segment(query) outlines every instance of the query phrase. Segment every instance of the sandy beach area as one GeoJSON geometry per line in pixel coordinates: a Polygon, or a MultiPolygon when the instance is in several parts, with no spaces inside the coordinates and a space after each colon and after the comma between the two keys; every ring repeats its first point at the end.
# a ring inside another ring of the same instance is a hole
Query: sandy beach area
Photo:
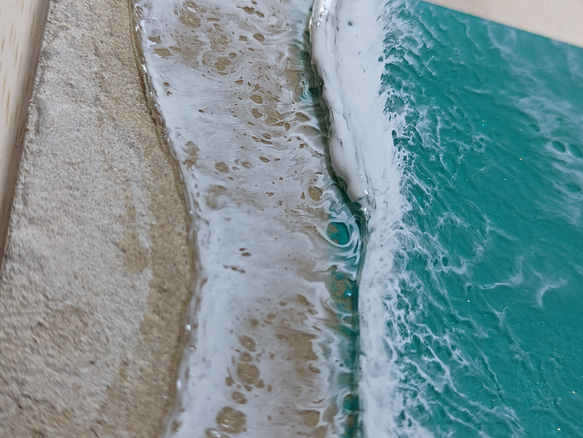
{"type": "MultiPolygon", "coordinates": [[[[186,337],[185,324],[195,282],[193,239],[179,168],[160,136],[147,101],[133,45],[132,24],[128,2],[63,0],[51,2],[25,132],[13,134],[17,145],[19,134],[23,139],[19,172],[11,166],[8,184],[15,187],[0,276],[0,437],[157,437],[174,398],[178,367],[186,337]]],[[[276,219],[291,211],[288,232],[278,245],[284,248],[288,259],[272,256],[261,246],[252,254],[267,258],[255,268],[280,263],[295,282],[304,273],[303,293],[294,282],[265,280],[267,293],[254,299],[248,309],[234,305],[233,314],[242,313],[238,328],[245,336],[232,335],[239,352],[223,362],[237,370],[226,378],[216,372],[233,399],[214,418],[221,431],[221,416],[248,402],[230,388],[245,390],[262,408],[280,411],[271,394],[272,382],[290,409],[272,423],[285,430],[292,423],[306,428],[298,436],[326,436],[328,428],[318,426],[334,415],[333,409],[297,407],[300,396],[315,406],[320,395],[302,394],[305,388],[328,389],[327,356],[313,346],[341,346],[337,339],[318,337],[306,329],[313,317],[324,328],[337,323],[333,307],[323,298],[331,281],[341,297],[351,291],[343,276],[330,280],[329,269],[313,267],[304,247],[321,256],[323,267],[330,257],[320,230],[329,219],[322,194],[332,196],[331,182],[319,171],[325,167],[324,146],[308,153],[303,138],[320,137],[309,117],[277,97],[278,92],[300,103],[297,80],[302,70],[288,56],[290,79],[278,74],[242,77],[235,69],[240,63],[257,64],[263,43],[278,45],[284,31],[271,26],[265,34],[253,33],[244,13],[239,36],[234,40],[237,50],[222,57],[219,49],[208,50],[205,61],[238,87],[228,97],[234,102],[223,106],[245,127],[258,125],[264,137],[248,140],[253,147],[240,147],[242,159],[229,163],[230,152],[206,171],[221,184],[243,189],[257,176],[264,176],[268,189],[256,203],[276,219]],[[279,186],[280,146],[293,140],[314,167],[301,164],[304,173],[279,186]],[[321,359],[322,371],[310,365],[321,359]],[[295,183],[298,193],[286,193],[295,183]],[[259,379],[259,365],[267,370],[259,379]],[[244,96],[246,103],[233,112],[244,96]],[[273,283],[282,290],[269,291],[273,283]]],[[[517,1],[482,3],[472,9],[455,0],[434,0],[430,2],[583,46],[583,33],[538,10],[517,1]]],[[[203,209],[209,218],[226,205],[227,189],[218,183],[210,188],[203,209]]],[[[221,18],[209,6],[204,24],[219,43],[233,37],[218,25],[221,18]]],[[[250,249],[232,238],[233,253],[242,260],[252,260],[250,249]]],[[[241,9],[255,21],[271,15],[249,7],[241,9]]],[[[246,273],[232,264],[217,279],[246,273]]],[[[252,282],[237,280],[242,290],[259,290],[252,282]]],[[[265,49],[264,72],[276,64],[265,49]]],[[[581,3],[572,2],[569,17],[576,17],[581,3]]],[[[220,284],[206,296],[219,296],[220,284]]],[[[198,16],[190,22],[193,28],[201,26],[198,16]]],[[[190,16],[184,6],[183,21],[190,16]]],[[[352,384],[352,373],[343,377],[352,384]]],[[[275,246],[266,238],[266,248],[275,246]]],[[[209,245],[208,254],[219,245],[209,245]]],[[[232,233],[245,241],[243,233],[232,233]]]]}
{"type": "MultiPolygon", "coordinates": [[[[31,105],[1,271],[0,296],[0,437],[151,437],[159,435],[165,418],[176,398],[175,389],[186,331],[187,311],[195,284],[188,214],[178,170],[166,144],[162,144],[145,97],[140,70],[136,64],[129,5],[125,2],[67,0],[50,4],[31,105]]],[[[237,262],[266,258],[271,264],[271,279],[262,280],[267,263],[249,264],[247,280],[235,277],[240,289],[257,292],[256,297],[233,308],[238,317],[209,317],[207,321],[221,325],[200,336],[197,351],[207,359],[203,344],[233,340],[235,347],[221,346],[220,353],[228,359],[214,359],[212,377],[220,380],[220,390],[197,391],[210,399],[222,391],[229,399],[206,417],[187,414],[200,427],[238,433],[246,429],[240,409],[255,409],[259,414],[246,419],[250,431],[270,427],[303,436],[324,436],[336,403],[327,392],[331,375],[322,348],[329,335],[313,325],[330,323],[327,258],[325,199],[333,194],[320,170],[326,167],[321,138],[310,117],[273,95],[279,90],[286,99],[299,101],[298,73],[303,67],[299,58],[285,57],[286,74],[256,76],[257,62],[272,52],[264,49],[285,29],[287,21],[279,22],[281,30],[262,23],[246,25],[247,10],[237,23],[254,36],[237,39],[239,64],[250,66],[246,85],[238,76],[227,80],[237,86],[224,109],[237,108],[241,86],[250,103],[240,106],[241,130],[258,123],[266,140],[251,139],[240,160],[228,155],[209,170],[216,177],[235,182],[235,172],[247,172],[246,178],[256,178],[256,166],[272,192],[257,191],[253,202],[265,204],[249,217],[264,230],[271,213],[276,232],[287,226],[278,247],[268,237],[263,244],[241,232],[231,240],[237,262]],[[282,185],[282,149],[292,154],[305,171],[282,185]],[[317,256],[327,260],[317,271],[312,266],[317,256]],[[258,34],[255,26],[265,26],[264,34],[258,34]],[[265,282],[261,290],[253,281],[265,282]]],[[[213,201],[213,187],[202,207],[208,215],[220,210],[223,200],[213,201]]],[[[205,294],[219,303],[230,302],[223,286],[205,294]]],[[[220,264],[221,279],[246,273],[220,264]]],[[[338,280],[337,293],[344,294],[344,282],[338,280]]],[[[225,244],[204,248],[208,254],[225,244]]],[[[220,50],[212,49],[208,56],[221,56],[220,50]]],[[[210,16],[209,25],[215,28],[217,17],[210,16]]],[[[257,21],[269,13],[253,14],[257,21]]],[[[284,49],[295,56],[295,46],[284,49]]],[[[273,68],[265,63],[258,71],[273,68]]],[[[227,232],[221,228],[214,236],[227,232]]]]}
{"type": "Polygon", "coordinates": [[[51,2],[25,138],[1,274],[0,295],[0,436],[21,437],[143,437],[156,435],[173,394],[184,314],[192,284],[191,257],[188,244],[188,219],[173,160],[159,139],[146,102],[133,48],[128,3],[111,0],[90,1],[68,0],[51,2]]]}

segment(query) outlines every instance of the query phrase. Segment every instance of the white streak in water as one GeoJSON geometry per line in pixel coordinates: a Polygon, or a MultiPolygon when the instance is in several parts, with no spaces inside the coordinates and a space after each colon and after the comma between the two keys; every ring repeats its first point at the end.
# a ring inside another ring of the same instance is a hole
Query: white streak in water
{"type": "Polygon", "coordinates": [[[364,210],[374,206],[376,193],[386,191],[386,166],[390,143],[389,126],[383,116],[384,103],[379,93],[383,64],[377,61],[382,56],[383,26],[377,19],[382,4],[371,5],[364,1],[347,2],[328,0],[317,0],[314,5],[311,26],[312,58],[315,66],[323,81],[323,96],[329,111],[330,132],[330,152],[334,170],[347,184],[347,191],[351,199],[360,203],[364,210]]]}
{"type": "MultiPolygon", "coordinates": [[[[408,231],[401,221],[409,206],[401,191],[402,178],[401,159],[392,141],[392,131],[401,132],[405,117],[385,113],[384,104],[386,97],[379,92],[384,70],[383,54],[385,2],[377,0],[344,1],[340,0],[315,0],[311,23],[312,60],[323,81],[323,97],[329,110],[331,159],[336,173],[346,181],[348,194],[353,201],[358,201],[367,216],[369,233],[359,289],[360,349],[359,399],[361,408],[361,423],[366,437],[400,436],[405,430],[398,424],[397,418],[406,405],[398,389],[403,376],[395,361],[401,339],[399,334],[388,331],[389,322],[403,319],[402,310],[397,308],[396,299],[398,287],[394,270],[394,254],[401,247],[402,235],[408,231]]],[[[422,427],[413,422],[406,427],[408,436],[430,436],[422,427]]]]}

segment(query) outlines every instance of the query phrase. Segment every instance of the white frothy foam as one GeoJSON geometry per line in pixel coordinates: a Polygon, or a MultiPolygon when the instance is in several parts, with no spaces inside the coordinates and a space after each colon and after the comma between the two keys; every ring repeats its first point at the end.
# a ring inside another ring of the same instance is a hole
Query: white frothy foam
{"type": "Polygon", "coordinates": [[[343,342],[339,333],[331,329],[337,313],[327,285],[336,264],[326,229],[332,219],[331,206],[338,205],[340,194],[326,168],[324,145],[318,127],[317,108],[306,93],[308,87],[302,59],[303,38],[310,0],[296,6],[276,1],[140,0],[136,10],[148,82],[174,155],[179,164],[193,218],[193,245],[199,261],[198,281],[187,319],[191,327],[181,363],[175,407],[166,424],[166,437],[278,436],[318,436],[341,433],[343,390],[333,390],[343,378],[339,363],[343,342]]]}
{"type": "MultiPolygon", "coordinates": [[[[347,184],[347,190],[351,199],[359,203],[368,218],[368,240],[359,289],[360,345],[359,395],[363,433],[368,437],[399,436],[404,430],[396,419],[407,403],[400,394],[399,386],[403,376],[396,359],[401,335],[388,329],[391,324],[405,319],[396,302],[398,290],[393,258],[407,232],[402,219],[409,206],[401,191],[403,178],[402,159],[393,143],[392,132],[401,132],[404,124],[404,115],[385,113],[386,95],[381,94],[380,87],[384,70],[383,43],[386,31],[383,18],[390,6],[379,0],[346,1],[340,0],[316,0],[313,10],[311,33],[313,62],[324,83],[323,97],[328,108],[331,134],[330,153],[335,171],[347,184]]],[[[408,436],[422,437],[430,434],[412,420],[406,427],[408,436]]]]}
{"type": "Polygon", "coordinates": [[[384,99],[378,90],[384,65],[378,61],[383,54],[383,26],[381,20],[383,3],[376,1],[360,1],[350,2],[327,0],[317,0],[314,5],[311,23],[312,58],[315,66],[323,81],[323,96],[328,108],[331,135],[329,147],[334,170],[347,183],[347,191],[351,199],[360,203],[363,209],[368,210],[396,185],[400,178],[393,178],[391,164],[392,143],[390,133],[393,127],[384,116],[384,99]]]}

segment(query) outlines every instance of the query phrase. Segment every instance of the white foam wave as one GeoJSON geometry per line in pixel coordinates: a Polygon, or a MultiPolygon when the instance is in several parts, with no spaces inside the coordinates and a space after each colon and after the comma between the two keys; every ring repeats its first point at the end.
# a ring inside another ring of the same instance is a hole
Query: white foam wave
{"type": "Polygon", "coordinates": [[[335,171],[346,183],[349,197],[360,204],[368,219],[368,240],[359,289],[360,345],[359,395],[363,433],[368,437],[400,436],[406,428],[408,436],[424,437],[430,434],[412,419],[408,419],[405,427],[397,419],[407,403],[399,386],[404,374],[396,362],[403,338],[400,333],[386,328],[406,319],[403,309],[399,309],[396,302],[399,289],[394,272],[394,255],[408,232],[402,221],[403,216],[409,207],[402,193],[402,158],[393,143],[392,132],[402,132],[404,124],[404,114],[386,114],[384,102],[388,99],[380,90],[384,69],[383,46],[386,31],[383,17],[392,6],[378,0],[349,1],[316,0],[311,23],[312,56],[314,64],[323,81],[323,97],[329,110],[330,134],[330,154],[335,171]]]}
{"type": "Polygon", "coordinates": [[[330,154],[335,171],[347,183],[347,191],[351,199],[360,203],[364,210],[368,210],[375,205],[378,197],[393,187],[395,178],[391,178],[391,161],[392,143],[390,133],[397,120],[390,124],[384,116],[384,100],[379,91],[384,66],[379,60],[383,53],[384,30],[380,18],[384,3],[375,0],[350,2],[327,0],[317,0],[314,5],[311,26],[312,58],[315,66],[323,81],[323,97],[329,110],[330,134],[330,154]]]}
{"type": "Polygon", "coordinates": [[[350,251],[350,246],[334,249],[327,237],[328,222],[338,216],[330,210],[342,210],[339,191],[325,170],[326,165],[318,122],[318,109],[297,85],[307,81],[302,60],[303,37],[310,0],[294,5],[273,0],[246,1],[180,0],[142,0],[136,4],[137,29],[144,55],[144,69],[172,151],[179,164],[193,220],[193,249],[198,255],[198,282],[188,314],[187,345],[183,352],[174,409],[167,419],[165,433],[167,437],[280,436],[311,436],[337,433],[343,426],[341,381],[347,380],[342,361],[345,340],[330,328],[337,313],[328,286],[332,269],[341,269],[333,258],[350,251]]]}

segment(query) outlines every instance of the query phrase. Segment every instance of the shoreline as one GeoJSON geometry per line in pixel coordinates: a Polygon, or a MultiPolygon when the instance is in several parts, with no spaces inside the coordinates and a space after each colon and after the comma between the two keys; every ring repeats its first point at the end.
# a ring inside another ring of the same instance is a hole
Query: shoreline
{"type": "Polygon", "coordinates": [[[241,434],[267,436],[333,436],[354,427],[355,413],[346,401],[354,388],[352,369],[353,314],[354,240],[341,244],[331,238],[330,222],[353,229],[357,226],[332,175],[326,150],[323,115],[309,54],[306,30],[312,0],[292,4],[261,0],[245,7],[225,1],[176,2],[140,1],[136,8],[149,84],[166,127],[167,136],[179,160],[195,222],[195,241],[202,273],[187,321],[192,328],[180,368],[180,383],[175,408],[166,424],[168,436],[181,437],[241,434]]]}
{"type": "MultiPolygon", "coordinates": [[[[0,317],[4,324],[0,336],[0,436],[157,436],[176,397],[175,384],[182,352],[188,335],[184,329],[194,283],[194,256],[189,237],[189,218],[178,166],[160,135],[161,129],[144,93],[143,79],[135,60],[131,10],[127,4],[101,0],[89,6],[78,0],[67,0],[51,5],[28,122],[5,255],[0,269],[0,317]]],[[[234,342],[236,353],[225,360],[233,374],[225,380],[267,398],[261,390],[284,375],[259,374],[261,354],[272,348],[289,367],[284,376],[311,376],[305,366],[323,357],[314,334],[287,322],[324,314],[331,310],[316,299],[320,293],[296,295],[288,283],[273,304],[258,296],[256,309],[249,308],[240,326],[246,335],[234,342]],[[278,341],[271,341],[272,328],[267,329],[273,322],[278,341]],[[250,359],[257,343],[262,351],[250,359]]],[[[306,189],[297,205],[315,214],[303,228],[313,225],[330,193],[322,176],[310,181],[297,179],[306,189]]],[[[281,417],[322,434],[320,425],[327,413],[307,408],[281,417]]],[[[259,145],[265,153],[243,163],[256,166],[266,175],[280,159],[280,151],[259,145]],[[278,157],[269,161],[267,151],[278,157]]],[[[241,411],[226,406],[215,415],[217,427],[224,432],[241,411]]],[[[258,88],[240,92],[258,105],[270,94],[258,88]]],[[[209,212],[223,208],[222,191],[215,198],[205,197],[209,212]]],[[[214,165],[217,172],[232,175],[241,170],[226,166],[228,157],[214,165]]],[[[304,134],[304,114],[284,130],[304,134]]],[[[264,193],[270,198],[293,199],[280,189],[264,193]]],[[[259,124],[262,118],[241,112],[236,116],[259,124]]],[[[246,273],[226,265],[224,277],[246,273]]],[[[281,135],[271,125],[263,130],[272,138],[281,135]]],[[[241,393],[234,391],[230,405],[238,407],[241,393]]],[[[266,252],[259,245],[252,253],[255,258],[266,252]]],[[[254,40],[269,43],[270,35],[266,33],[254,40]]],[[[289,246],[302,253],[297,237],[289,246]]],[[[277,259],[271,255],[260,267],[277,259]]],[[[324,234],[315,228],[312,237],[324,234]]],[[[197,348],[203,351],[204,336],[197,348]]],[[[312,286],[313,278],[303,286],[312,286]]]]}
{"type": "Polygon", "coordinates": [[[188,216],[174,161],[160,140],[146,100],[133,49],[129,4],[103,0],[90,5],[74,0],[50,4],[27,127],[1,275],[0,292],[0,316],[2,320],[0,370],[0,435],[21,436],[156,436],[174,396],[175,379],[183,340],[183,323],[193,284],[193,264],[188,242],[188,216]]]}

